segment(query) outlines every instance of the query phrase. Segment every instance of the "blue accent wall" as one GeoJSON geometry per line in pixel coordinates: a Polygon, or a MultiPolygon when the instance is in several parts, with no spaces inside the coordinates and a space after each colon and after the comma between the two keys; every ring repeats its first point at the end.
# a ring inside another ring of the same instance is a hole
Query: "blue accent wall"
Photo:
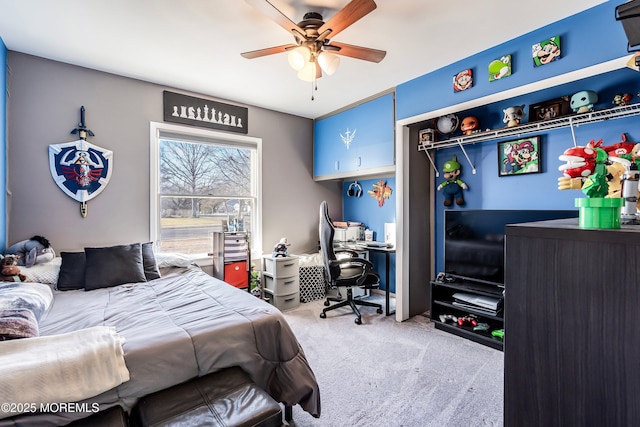
{"type": "MultiPolygon", "coordinates": [[[[384,223],[395,223],[396,195],[395,177],[383,178],[360,180],[356,181],[362,186],[363,192],[361,197],[350,197],[346,195],[349,187],[354,181],[348,181],[343,183],[343,220],[348,221],[357,221],[361,222],[368,228],[374,231],[374,240],[380,241],[384,241],[384,223]],[[368,194],[380,180],[385,181],[392,190],[390,197],[386,199],[383,206],[379,206],[378,202],[375,198],[368,194]]],[[[385,277],[386,261],[385,254],[377,253],[370,253],[370,259],[381,277],[380,289],[386,290],[386,282],[385,277]]],[[[389,270],[390,276],[390,291],[395,293],[395,254],[391,254],[389,270]]]]}
{"type": "Polygon", "coordinates": [[[0,38],[0,248],[4,249],[6,247],[7,231],[7,200],[6,196],[7,192],[7,153],[7,112],[6,108],[7,104],[6,100],[7,88],[7,49],[1,37],[0,38]]]}
{"type": "MultiPolygon", "coordinates": [[[[400,120],[486,96],[629,55],[627,51],[627,39],[621,24],[615,20],[615,7],[622,4],[623,0],[607,2],[514,39],[402,84],[396,88],[396,116],[400,120]],[[531,46],[540,41],[557,35],[561,37],[562,57],[538,68],[533,66],[531,46]],[[490,61],[508,54],[512,56],[512,75],[489,83],[487,66],[490,61]],[[470,67],[474,73],[474,87],[454,94],[451,81],[454,74],[470,67]]],[[[441,171],[444,162],[455,156],[462,166],[461,178],[470,188],[464,192],[465,205],[446,208],[443,204],[444,198],[441,191],[436,191],[434,219],[436,272],[443,270],[444,209],[575,209],[574,199],[583,196],[580,191],[557,191],[557,180],[560,176],[558,155],[573,144],[571,128],[564,128],[527,135],[541,137],[542,151],[542,173],[520,176],[498,177],[498,161],[497,142],[518,138],[512,137],[465,145],[465,149],[477,171],[473,173],[461,149],[457,147],[435,150],[435,163],[441,171]]],[[[612,107],[613,96],[617,93],[630,93],[634,95],[633,103],[639,102],[637,95],[640,89],[640,73],[625,68],[607,73],[457,113],[460,119],[472,115],[479,119],[481,129],[495,129],[504,127],[502,110],[508,106],[525,104],[527,113],[529,105],[563,96],[570,96],[581,90],[592,90],[598,93],[599,100],[594,110],[612,107]]],[[[629,141],[640,142],[640,130],[637,117],[595,123],[574,127],[577,145],[585,145],[591,140],[603,139],[604,146],[620,142],[622,133],[626,133],[629,141]]],[[[436,179],[436,186],[445,180],[442,175],[436,179]]],[[[453,136],[461,135],[459,130],[453,136]]]]}
{"type": "Polygon", "coordinates": [[[624,1],[609,1],[506,42],[400,85],[396,89],[396,116],[399,120],[510,89],[627,55],[627,40],[621,24],[615,20],[615,7],[624,1]],[[538,67],[533,66],[531,48],[533,44],[557,35],[561,37],[561,57],[551,63],[538,67]],[[512,75],[489,83],[487,67],[490,62],[507,54],[512,54],[512,75]],[[453,93],[452,76],[465,69],[472,69],[474,76],[474,87],[461,92],[453,93]]]}

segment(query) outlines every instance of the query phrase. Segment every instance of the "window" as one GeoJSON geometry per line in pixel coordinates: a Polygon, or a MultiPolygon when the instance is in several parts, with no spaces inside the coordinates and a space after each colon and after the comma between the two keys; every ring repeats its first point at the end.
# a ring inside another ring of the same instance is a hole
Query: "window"
{"type": "Polygon", "coordinates": [[[208,253],[212,252],[212,232],[217,231],[250,231],[252,249],[256,254],[261,246],[260,166],[261,140],[257,138],[181,126],[152,122],[150,131],[151,137],[151,238],[155,243],[157,252],[178,252],[190,255],[197,259],[206,258],[208,253]]]}

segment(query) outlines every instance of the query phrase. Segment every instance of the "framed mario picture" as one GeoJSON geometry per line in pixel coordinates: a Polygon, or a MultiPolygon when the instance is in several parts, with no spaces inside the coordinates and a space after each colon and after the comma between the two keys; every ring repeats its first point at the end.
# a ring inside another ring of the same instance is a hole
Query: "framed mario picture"
{"type": "Polygon", "coordinates": [[[470,68],[456,73],[453,77],[453,86],[454,92],[460,92],[468,89],[473,86],[473,72],[470,68]]]}
{"type": "Polygon", "coordinates": [[[537,173],[542,172],[541,161],[541,144],[540,135],[521,139],[499,142],[497,146],[498,158],[498,173],[499,177],[537,173]]]}

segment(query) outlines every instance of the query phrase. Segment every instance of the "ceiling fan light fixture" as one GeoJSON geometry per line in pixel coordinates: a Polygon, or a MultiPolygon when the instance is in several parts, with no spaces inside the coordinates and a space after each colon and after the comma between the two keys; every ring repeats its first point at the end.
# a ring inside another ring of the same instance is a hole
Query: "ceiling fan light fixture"
{"type": "MultiPolygon", "coordinates": [[[[386,55],[386,51],[359,46],[333,42],[333,38],[356,22],[376,9],[376,0],[349,0],[346,5],[325,22],[321,14],[316,12],[307,12],[299,23],[294,22],[272,4],[272,0],[244,0],[260,11],[293,36],[296,44],[288,44],[241,53],[244,58],[250,59],[287,52],[289,65],[296,71],[299,79],[312,83],[312,100],[314,99],[313,92],[317,90],[317,81],[323,74],[332,75],[337,71],[340,61],[339,56],[344,56],[376,63],[380,62],[386,55]]],[[[294,1],[300,4],[300,0],[294,1]]]]}
{"type": "Polygon", "coordinates": [[[288,60],[289,64],[294,70],[299,71],[303,69],[309,62],[311,56],[311,52],[307,47],[303,46],[299,46],[294,49],[290,50],[288,54],[288,60]]]}
{"type": "Polygon", "coordinates": [[[340,57],[332,53],[326,51],[322,51],[318,57],[318,62],[321,68],[327,75],[333,75],[338,68],[340,61],[340,57]]]}
{"type": "Polygon", "coordinates": [[[301,70],[299,70],[297,75],[299,79],[300,79],[307,82],[312,82],[315,80],[316,74],[316,66],[315,62],[307,62],[301,70]]]}

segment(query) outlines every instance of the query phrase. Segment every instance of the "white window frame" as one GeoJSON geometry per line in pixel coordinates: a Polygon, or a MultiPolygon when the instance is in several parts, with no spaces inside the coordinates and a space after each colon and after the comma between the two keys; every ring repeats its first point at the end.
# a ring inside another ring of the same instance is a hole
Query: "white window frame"
{"type": "MultiPolygon", "coordinates": [[[[159,213],[160,200],[159,187],[160,166],[159,157],[159,149],[161,134],[172,134],[176,136],[183,136],[187,139],[191,137],[201,140],[205,139],[223,143],[227,142],[230,146],[251,148],[256,150],[257,156],[255,167],[256,171],[251,184],[256,195],[255,230],[251,235],[251,254],[253,259],[260,258],[262,253],[262,139],[248,136],[198,128],[158,122],[150,122],[150,239],[154,242],[155,249],[160,250],[155,243],[158,239],[160,222],[159,213]]],[[[212,261],[211,257],[204,258],[194,257],[194,261],[202,265],[210,265],[212,261]]]]}

